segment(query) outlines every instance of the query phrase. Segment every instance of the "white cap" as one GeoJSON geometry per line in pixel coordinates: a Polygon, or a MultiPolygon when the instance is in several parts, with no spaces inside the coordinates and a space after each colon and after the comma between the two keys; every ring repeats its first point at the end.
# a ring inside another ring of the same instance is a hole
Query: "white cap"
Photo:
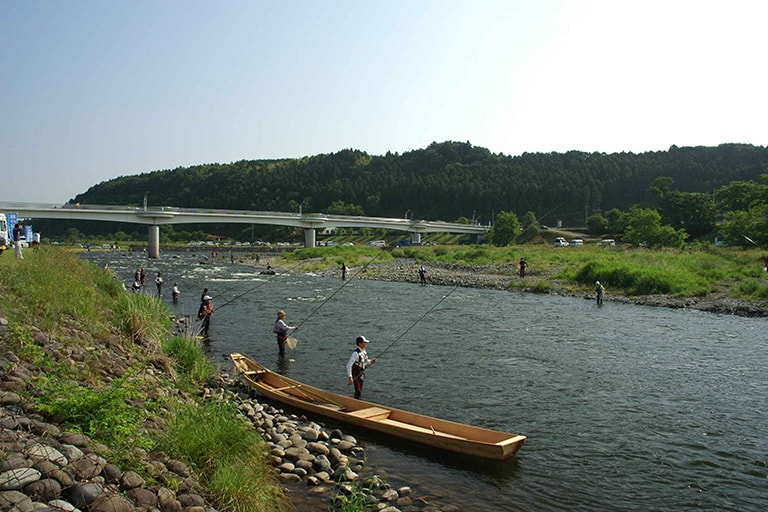
{"type": "Polygon", "coordinates": [[[356,340],[356,344],[358,344],[362,342],[365,343],[369,343],[369,340],[363,336],[358,336],[356,340]]]}

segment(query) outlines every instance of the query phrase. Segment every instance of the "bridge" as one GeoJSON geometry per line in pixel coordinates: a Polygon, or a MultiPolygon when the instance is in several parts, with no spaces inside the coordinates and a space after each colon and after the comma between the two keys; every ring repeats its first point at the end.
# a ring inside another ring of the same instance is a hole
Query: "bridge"
{"type": "Polygon", "coordinates": [[[182,208],[167,206],[142,207],[113,205],[52,204],[12,202],[0,202],[0,211],[17,213],[20,218],[36,218],[103,221],[142,224],[148,225],[148,253],[150,258],[159,258],[159,225],[170,224],[230,223],[278,225],[304,228],[304,247],[314,247],[316,243],[316,231],[331,228],[378,228],[408,232],[413,242],[419,242],[423,233],[441,232],[483,235],[491,228],[479,225],[399,218],[387,218],[306,213],[182,208]]]}

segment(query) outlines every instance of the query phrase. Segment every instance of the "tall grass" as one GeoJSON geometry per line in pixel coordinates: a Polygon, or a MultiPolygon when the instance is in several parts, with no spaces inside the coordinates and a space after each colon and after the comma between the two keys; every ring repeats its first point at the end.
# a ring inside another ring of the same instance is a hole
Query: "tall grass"
{"type": "Polygon", "coordinates": [[[124,334],[137,342],[155,349],[159,349],[162,340],[169,336],[172,325],[171,315],[167,306],[161,301],[150,295],[135,293],[121,293],[115,305],[116,323],[124,334]]]}
{"type": "Polygon", "coordinates": [[[109,330],[112,319],[112,305],[122,293],[122,284],[111,275],[92,265],[84,265],[71,253],[42,245],[37,251],[29,250],[24,251],[24,260],[16,260],[8,250],[0,256],[0,289],[4,297],[13,296],[13,301],[3,301],[2,307],[5,314],[15,320],[33,324],[42,329],[56,332],[69,321],[75,320],[86,325],[95,335],[103,335],[109,330]]]}
{"type": "Polygon", "coordinates": [[[177,386],[188,392],[208,384],[213,380],[217,371],[213,364],[208,360],[196,339],[190,336],[176,336],[163,340],[162,345],[163,352],[174,360],[174,366],[178,374],[177,386]]]}
{"type": "Polygon", "coordinates": [[[25,251],[25,260],[15,260],[12,254],[0,254],[0,315],[9,319],[7,331],[8,347],[20,359],[38,369],[30,384],[36,391],[26,393],[34,409],[68,428],[89,434],[94,441],[107,445],[113,461],[145,474],[142,453],[161,443],[163,448],[194,465],[222,510],[268,512],[280,510],[282,499],[280,488],[272,479],[273,472],[264,442],[233,406],[218,403],[176,402],[177,393],[168,392],[174,386],[192,396],[201,396],[202,387],[215,377],[216,371],[194,339],[189,337],[169,338],[171,319],[168,309],[160,300],[148,295],[127,293],[111,274],[79,260],[66,251],[53,247],[41,247],[40,251],[25,251]],[[89,347],[99,343],[120,347],[118,351],[132,356],[120,361],[129,365],[121,369],[122,377],[105,381],[105,364],[114,363],[111,352],[98,350],[81,363],[60,358],[50,346],[36,344],[34,335],[36,327],[52,333],[68,331],[69,336],[56,336],[57,342],[89,347]],[[153,416],[157,422],[168,424],[168,428],[158,431],[145,429],[146,420],[153,416]],[[165,366],[168,378],[144,371],[149,364],[165,366]]]}
{"type": "Polygon", "coordinates": [[[284,497],[271,480],[271,473],[262,470],[268,463],[268,447],[256,430],[241,417],[232,404],[212,401],[199,405],[189,403],[177,404],[158,439],[158,447],[170,455],[190,462],[198,468],[204,485],[219,496],[219,508],[235,512],[268,512],[281,510],[280,504],[284,497]]]}

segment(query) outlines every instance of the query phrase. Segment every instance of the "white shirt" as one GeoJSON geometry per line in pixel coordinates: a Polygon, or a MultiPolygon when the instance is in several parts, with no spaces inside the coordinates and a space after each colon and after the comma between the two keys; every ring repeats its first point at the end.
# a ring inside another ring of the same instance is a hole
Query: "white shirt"
{"type": "Polygon", "coordinates": [[[348,378],[352,378],[352,368],[354,364],[360,362],[364,370],[370,363],[367,355],[367,351],[358,347],[352,354],[347,364],[347,374],[348,378]]]}

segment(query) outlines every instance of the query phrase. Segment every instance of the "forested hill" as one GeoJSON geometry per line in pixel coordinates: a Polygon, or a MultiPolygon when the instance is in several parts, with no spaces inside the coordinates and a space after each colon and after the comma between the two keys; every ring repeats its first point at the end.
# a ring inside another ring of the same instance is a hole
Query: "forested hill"
{"type": "Polygon", "coordinates": [[[635,204],[653,204],[654,196],[647,191],[656,177],[672,177],[674,189],[683,192],[712,192],[733,181],[756,181],[768,171],[768,147],[740,144],[725,144],[715,147],[672,147],[667,151],[640,153],[525,153],[519,156],[508,156],[466,143],[445,142],[432,144],[425,149],[375,156],[354,149],[295,159],[271,160],[245,160],[228,164],[207,164],[121,177],[94,186],[72,200],[84,204],[140,204],[148,190],[151,205],[222,209],[291,211],[344,213],[376,216],[447,220],[465,217],[485,224],[499,211],[513,212],[521,216],[532,210],[541,222],[550,225],[561,219],[566,225],[583,225],[586,215],[615,208],[625,210],[635,204]]]}

